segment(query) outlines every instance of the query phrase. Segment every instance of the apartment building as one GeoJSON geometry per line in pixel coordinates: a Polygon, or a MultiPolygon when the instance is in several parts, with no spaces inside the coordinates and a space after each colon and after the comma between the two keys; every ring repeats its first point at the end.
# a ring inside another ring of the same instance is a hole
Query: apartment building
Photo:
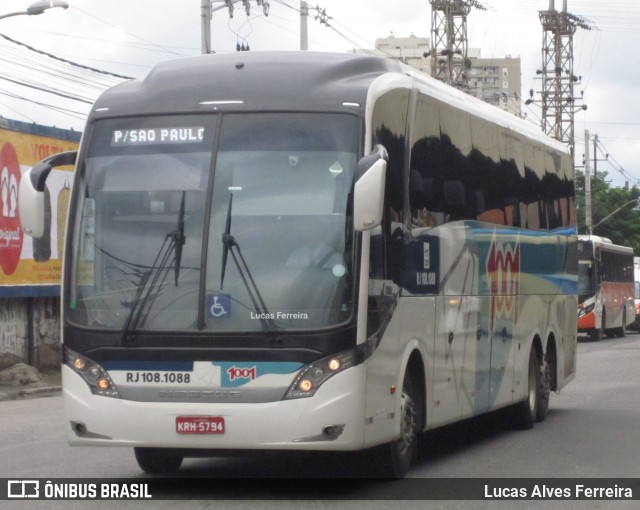
{"type": "MultiPolygon", "coordinates": [[[[521,58],[511,56],[486,58],[481,56],[481,49],[469,48],[467,57],[469,65],[467,75],[468,93],[515,115],[521,116],[521,58]]],[[[397,59],[427,74],[431,74],[431,59],[428,55],[430,48],[430,39],[412,34],[408,37],[397,37],[392,33],[389,37],[376,39],[376,46],[374,50],[358,51],[397,59]]]]}

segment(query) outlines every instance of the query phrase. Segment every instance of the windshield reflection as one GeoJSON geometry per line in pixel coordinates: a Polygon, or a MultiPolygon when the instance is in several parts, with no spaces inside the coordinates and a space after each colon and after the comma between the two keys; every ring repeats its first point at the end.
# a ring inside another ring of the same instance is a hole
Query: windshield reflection
{"type": "Polygon", "coordinates": [[[280,328],[310,329],[330,326],[346,321],[352,312],[352,259],[353,255],[351,217],[348,208],[348,198],[352,187],[357,154],[355,150],[356,120],[344,116],[338,124],[334,116],[317,115],[324,123],[310,123],[305,116],[281,114],[265,117],[249,115],[231,118],[223,125],[215,172],[212,221],[209,237],[207,275],[207,326],[219,330],[260,330],[265,319],[280,328]],[[231,234],[240,246],[250,272],[264,301],[264,307],[256,307],[238,268],[227,264],[223,289],[220,285],[224,245],[220,241],[225,230],[228,205],[232,194],[231,234]],[[255,131],[269,132],[269,136],[253,137],[255,131]],[[238,140],[248,141],[238,148],[238,140]]]}
{"type": "Polygon", "coordinates": [[[77,212],[73,222],[73,250],[67,287],[67,318],[82,326],[129,331],[157,330],[208,329],[219,331],[262,331],[265,321],[280,329],[311,329],[329,327],[349,320],[353,308],[353,238],[349,200],[357,154],[358,119],[347,115],[317,114],[313,116],[298,114],[271,114],[267,115],[228,115],[222,120],[218,151],[213,154],[216,118],[195,116],[100,121],[94,128],[91,145],[77,180],[77,212]],[[236,263],[227,263],[224,284],[222,280],[225,222],[231,195],[233,199],[230,231],[246,262],[246,270],[240,272],[236,263]],[[157,141],[168,126],[195,126],[185,130],[199,135],[163,143],[157,141]],[[157,258],[170,233],[180,225],[180,240],[167,257],[157,258]],[[243,280],[249,273],[265,306],[256,306],[243,280]]]}

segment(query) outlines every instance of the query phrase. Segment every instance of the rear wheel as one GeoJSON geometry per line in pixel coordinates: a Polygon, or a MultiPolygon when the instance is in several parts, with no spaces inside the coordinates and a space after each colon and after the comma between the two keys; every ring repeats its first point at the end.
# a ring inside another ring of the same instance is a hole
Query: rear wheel
{"type": "Polygon", "coordinates": [[[620,338],[622,338],[626,336],[626,310],[623,310],[622,320],[622,324],[621,327],[617,328],[616,332],[616,336],[620,338]]]}
{"type": "Polygon", "coordinates": [[[541,375],[540,364],[538,360],[538,353],[533,345],[530,352],[528,368],[528,384],[527,399],[516,405],[515,410],[516,427],[523,429],[532,429],[538,416],[538,409],[540,402],[540,383],[541,375]]]}
{"type": "Polygon", "coordinates": [[[536,411],[536,421],[541,422],[545,420],[548,412],[550,398],[552,371],[552,367],[548,360],[548,356],[543,356],[544,360],[540,366],[538,366],[539,375],[538,394],[537,396],[538,400],[536,411]]]}
{"type": "Polygon", "coordinates": [[[144,472],[152,474],[165,473],[172,473],[178,470],[183,461],[183,456],[174,453],[171,449],[152,448],[134,447],[134,453],[139,466],[144,472]]]}

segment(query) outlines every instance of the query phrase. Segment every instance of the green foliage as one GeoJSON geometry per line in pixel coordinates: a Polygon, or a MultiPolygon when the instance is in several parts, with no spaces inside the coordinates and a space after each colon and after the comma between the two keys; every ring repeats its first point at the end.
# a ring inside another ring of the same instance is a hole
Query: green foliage
{"type": "MultiPolygon", "coordinates": [[[[635,255],[640,255],[640,208],[632,201],[640,199],[640,189],[636,186],[629,188],[623,188],[611,187],[607,179],[607,172],[598,172],[597,176],[591,178],[592,212],[592,234],[609,238],[613,243],[633,247],[635,255]]],[[[576,169],[576,200],[578,211],[578,218],[579,234],[587,233],[585,222],[585,195],[584,188],[585,184],[584,173],[576,169]]]]}

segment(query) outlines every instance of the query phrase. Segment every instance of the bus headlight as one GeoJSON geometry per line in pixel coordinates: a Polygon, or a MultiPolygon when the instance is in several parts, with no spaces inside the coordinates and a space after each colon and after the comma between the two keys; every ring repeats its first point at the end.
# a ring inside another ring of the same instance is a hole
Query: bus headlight
{"type": "Polygon", "coordinates": [[[107,373],[101,366],[87,358],[69,349],[64,349],[64,363],[68,366],[76,373],[81,376],[90,388],[93,394],[103,396],[115,398],[119,398],[118,390],[107,373]]]}
{"type": "Polygon", "coordinates": [[[595,303],[593,303],[587,306],[578,310],[578,318],[580,318],[584,316],[593,311],[595,307],[595,303]]]}
{"type": "Polygon", "coordinates": [[[359,349],[354,349],[324,358],[308,365],[303,368],[288,389],[284,396],[284,400],[293,399],[304,398],[313,396],[320,386],[329,379],[335,375],[355,365],[362,363],[364,357],[359,349]]]}

